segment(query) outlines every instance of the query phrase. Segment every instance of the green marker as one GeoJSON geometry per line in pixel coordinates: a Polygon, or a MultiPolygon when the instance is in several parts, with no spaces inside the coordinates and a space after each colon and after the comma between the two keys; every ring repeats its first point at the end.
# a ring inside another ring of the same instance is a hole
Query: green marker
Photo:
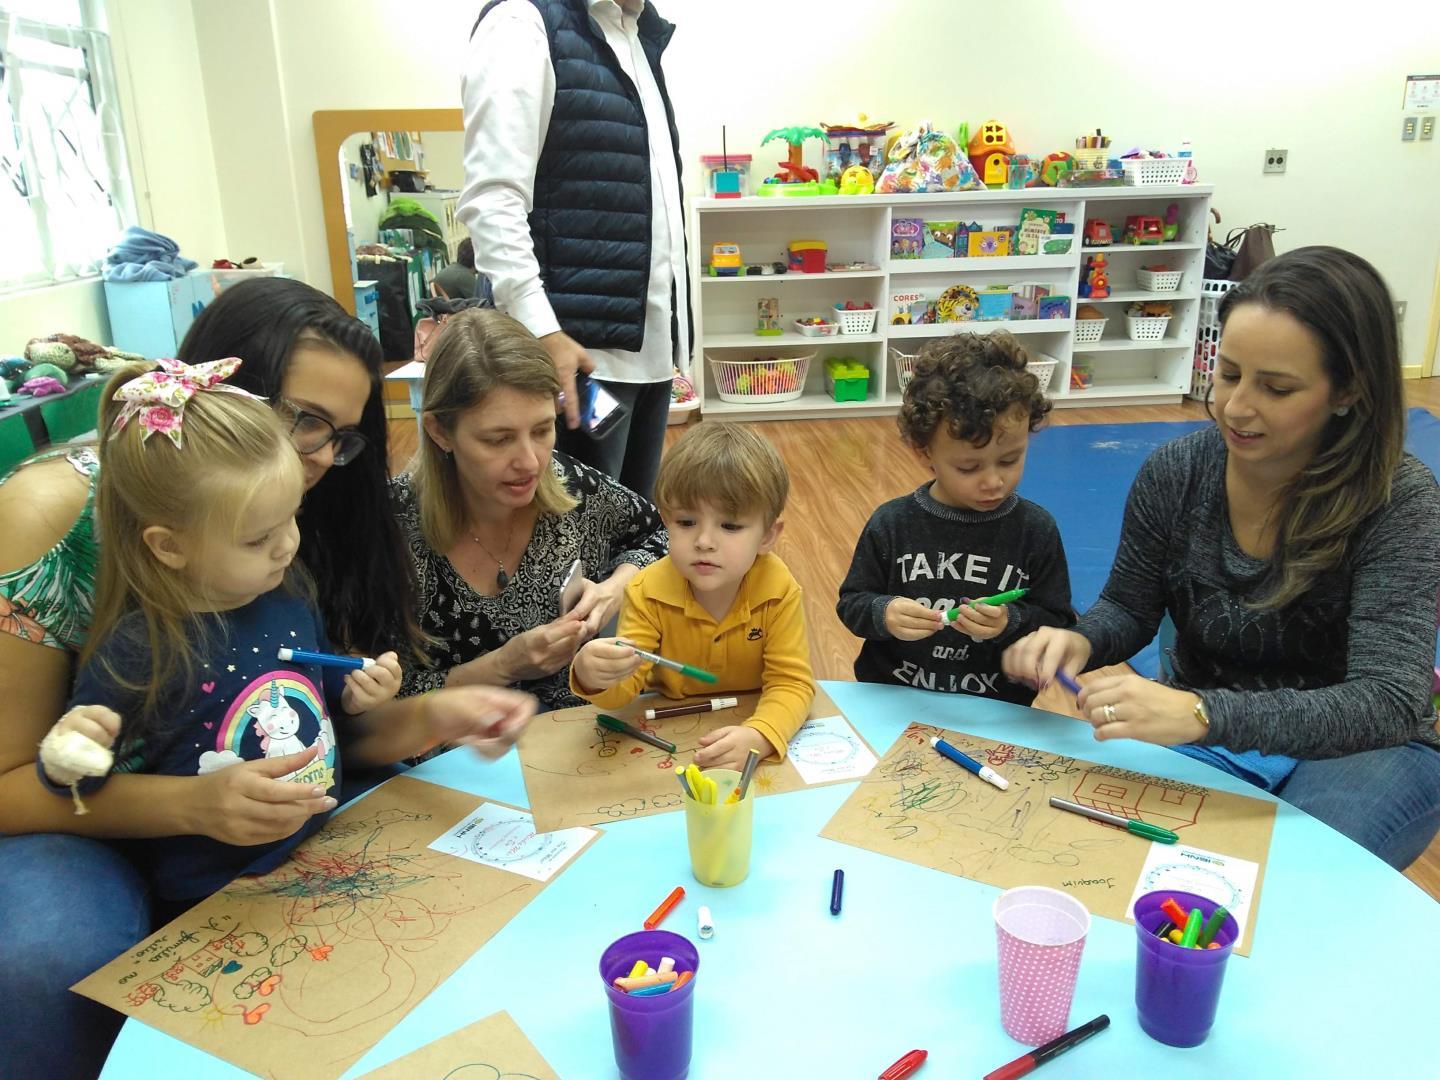
{"type": "Polygon", "coordinates": [[[1207,948],[1215,938],[1220,928],[1223,924],[1228,914],[1225,907],[1219,906],[1212,913],[1210,917],[1206,920],[1197,942],[1198,947],[1207,948]]]}
{"type": "Polygon", "coordinates": [[[1122,828],[1137,836],[1162,843],[1177,843],[1179,838],[1175,832],[1142,821],[1126,818],[1052,796],[1049,800],[1050,806],[1122,828]]]}
{"type": "Polygon", "coordinates": [[[648,661],[678,672],[685,676],[710,684],[718,683],[718,677],[712,673],[638,648],[632,643],[623,639],[617,639],[617,643],[630,648],[638,655],[648,661]]]}
{"type": "Polygon", "coordinates": [[[676,745],[633,726],[620,719],[604,714],[597,714],[596,719],[597,724],[613,732],[626,735],[665,751],[673,755],[678,751],[676,745]]]}
{"type": "Polygon", "coordinates": [[[1204,919],[1199,908],[1193,908],[1189,915],[1179,945],[1183,948],[1196,948],[1204,919]]]}
{"type": "MultiPolygon", "coordinates": [[[[1028,593],[1028,588],[1018,588],[983,598],[975,599],[968,601],[970,606],[981,604],[989,606],[1001,606],[1024,597],[1028,593]]],[[[959,608],[952,608],[946,614],[946,619],[953,622],[958,616],[959,608]]]]}

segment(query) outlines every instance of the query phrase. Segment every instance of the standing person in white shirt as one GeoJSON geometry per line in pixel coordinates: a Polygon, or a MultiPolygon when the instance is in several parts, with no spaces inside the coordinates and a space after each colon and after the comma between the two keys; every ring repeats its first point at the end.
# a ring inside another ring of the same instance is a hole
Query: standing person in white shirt
{"type": "Polygon", "coordinates": [[[675,28],[641,0],[493,0],[482,9],[471,35],[463,82],[466,178],[458,213],[474,240],[476,270],[490,281],[497,303],[541,340],[560,374],[566,422],[559,434],[558,447],[648,498],[660,463],[674,365],[690,355],[691,331],[677,133],[659,59],[675,28]],[[626,407],[626,416],[599,439],[577,428],[576,372],[588,372],[626,407]]]}

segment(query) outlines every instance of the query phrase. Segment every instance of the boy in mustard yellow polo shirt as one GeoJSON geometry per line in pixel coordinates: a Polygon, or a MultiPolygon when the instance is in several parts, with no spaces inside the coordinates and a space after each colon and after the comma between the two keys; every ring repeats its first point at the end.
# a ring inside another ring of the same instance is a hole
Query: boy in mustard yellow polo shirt
{"type": "Polygon", "coordinates": [[[604,708],[619,708],[648,688],[670,698],[759,689],[762,694],[752,717],[743,724],[722,727],[701,738],[694,760],[702,768],[742,769],[750,748],[780,757],[807,715],[815,691],[798,583],[772,549],[780,533],[789,484],[786,468],[771,444],[752,431],[734,423],[704,422],[682,436],[663,461],[655,484],[655,500],[670,534],[669,555],[637,573],[627,585],[618,637],[590,641],[577,654],[571,667],[571,690],[604,708]],[[713,686],[645,661],[623,642],[713,672],[719,679],[713,686]]]}

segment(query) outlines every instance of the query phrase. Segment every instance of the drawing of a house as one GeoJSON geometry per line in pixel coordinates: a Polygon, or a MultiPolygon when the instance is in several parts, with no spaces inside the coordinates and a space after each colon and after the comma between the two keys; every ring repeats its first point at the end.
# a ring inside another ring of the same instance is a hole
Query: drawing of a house
{"type": "Polygon", "coordinates": [[[1174,831],[1196,823],[1204,798],[1202,793],[1177,789],[1140,779],[1118,776],[1111,773],[1086,770],[1077,780],[1071,798],[1076,802],[1105,812],[1162,826],[1174,831]]]}

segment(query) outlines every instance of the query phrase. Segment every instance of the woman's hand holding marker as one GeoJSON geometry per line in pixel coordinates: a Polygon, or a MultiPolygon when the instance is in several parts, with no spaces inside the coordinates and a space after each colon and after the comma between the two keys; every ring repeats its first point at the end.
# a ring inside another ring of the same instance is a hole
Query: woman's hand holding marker
{"type": "Polygon", "coordinates": [[[895,597],[885,607],[884,623],[887,630],[896,639],[907,641],[921,640],[939,631],[945,626],[944,614],[908,597],[895,597]]]}
{"type": "Polygon", "coordinates": [[[1042,627],[1012,644],[1003,652],[1002,667],[1006,678],[1040,691],[1047,687],[1060,669],[1070,672],[1080,672],[1085,670],[1091,655],[1090,641],[1078,633],[1053,627],[1042,627]]]}

